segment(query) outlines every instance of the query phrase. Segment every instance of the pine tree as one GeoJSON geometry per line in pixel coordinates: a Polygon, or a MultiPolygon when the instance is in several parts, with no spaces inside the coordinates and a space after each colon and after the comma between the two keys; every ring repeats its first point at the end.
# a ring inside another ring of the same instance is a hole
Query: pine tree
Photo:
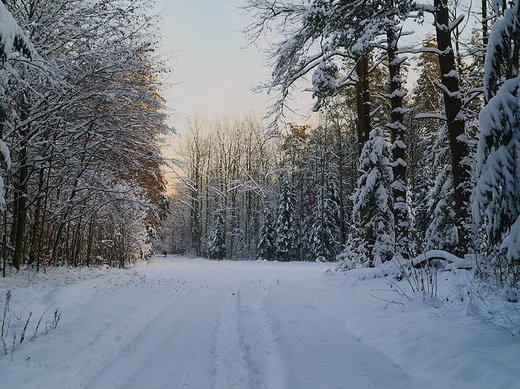
{"type": "Polygon", "coordinates": [[[458,239],[458,233],[456,223],[456,215],[454,205],[454,195],[453,176],[450,163],[451,155],[448,141],[447,129],[445,125],[440,125],[438,130],[435,135],[435,143],[430,151],[430,158],[433,157],[432,169],[436,173],[436,177],[432,187],[426,199],[427,206],[426,217],[428,221],[428,225],[425,234],[425,249],[429,250],[434,249],[445,250],[451,252],[456,250],[458,239]]]}
{"type": "Polygon", "coordinates": [[[332,180],[326,180],[328,181],[317,190],[319,190],[313,215],[314,221],[311,230],[311,237],[312,251],[315,259],[321,258],[322,261],[327,261],[331,262],[335,260],[339,250],[339,210],[338,201],[332,180]]]}
{"type": "Polygon", "coordinates": [[[223,218],[220,212],[217,215],[214,229],[211,233],[208,242],[208,254],[209,258],[214,259],[221,260],[226,257],[226,247],[224,233],[224,227],[225,229],[223,218]]]}
{"type": "Polygon", "coordinates": [[[453,186],[453,180],[451,170],[451,166],[447,165],[438,175],[435,184],[430,193],[428,199],[428,214],[431,221],[425,233],[425,250],[437,249],[451,252],[455,249],[457,242],[457,229],[455,223],[455,214],[453,204],[454,199],[453,186]]]}
{"type": "Polygon", "coordinates": [[[354,219],[356,226],[355,232],[362,234],[366,242],[365,251],[365,265],[376,266],[392,258],[394,251],[394,223],[391,185],[393,178],[390,162],[392,157],[390,146],[383,136],[382,128],[376,128],[371,132],[369,141],[365,145],[360,156],[359,167],[361,172],[354,198],[354,219]]]}
{"type": "Polygon", "coordinates": [[[494,24],[490,37],[486,56],[485,73],[485,90],[489,103],[482,110],[480,116],[481,133],[477,154],[477,183],[473,198],[473,214],[477,225],[485,226],[488,244],[493,253],[491,263],[496,273],[503,275],[501,281],[514,282],[518,287],[520,280],[520,79],[519,74],[520,2],[516,1],[511,8],[505,10],[502,18],[494,24]],[[508,79],[503,84],[499,84],[504,78],[508,79]]]}
{"type": "Polygon", "coordinates": [[[295,210],[295,200],[294,191],[292,183],[287,175],[284,173],[280,179],[280,192],[278,206],[278,214],[275,227],[276,237],[276,256],[279,261],[291,261],[296,259],[297,237],[295,229],[296,225],[295,210]]]}
{"type": "Polygon", "coordinates": [[[461,76],[460,71],[457,67],[453,37],[453,33],[463,20],[462,16],[452,21],[447,0],[434,0],[433,7],[429,9],[433,14],[435,19],[436,35],[440,74],[439,72],[440,81],[439,86],[442,90],[447,131],[451,156],[451,167],[454,191],[454,206],[458,239],[455,252],[460,255],[467,253],[470,237],[470,222],[471,214],[469,205],[471,194],[472,176],[470,158],[470,148],[468,140],[464,110],[463,94],[461,88],[461,76]]]}
{"type": "MultiPolygon", "coordinates": [[[[428,206],[430,198],[431,189],[434,185],[437,169],[446,170],[444,165],[440,166],[434,160],[442,160],[444,164],[448,164],[450,156],[446,158],[438,158],[440,152],[449,153],[448,146],[444,142],[440,148],[434,145],[439,141],[438,135],[443,133],[443,142],[446,140],[446,132],[444,124],[440,118],[442,110],[442,98],[435,83],[440,71],[437,54],[426,51],[420,54],[417,65],[417,71],[419,75],[417,82],[412,92],[412,99],[413,105],[410,109],[412,120],[411,129],[407,135],[407,146],[408,176],[412,213],[414,217],[414,239],[415,247],[419,250],[424,249],[426,240],[425,235],[431,221],[431,212],[428,206]]],[[[431,49],[436,47],[435,37],[430,34],[425,39],[423,46],[431,49]]]]}
{"type": "Polygon", "coordinates": [[[271,212],[267,209],[264,213],[264,222],[260,234],[260,241],[257,249],[258,255],[256,256],[260,259],[271,261],[275,259],[276,252],[275,247],[275,232],[272,219],[271,212]]]}

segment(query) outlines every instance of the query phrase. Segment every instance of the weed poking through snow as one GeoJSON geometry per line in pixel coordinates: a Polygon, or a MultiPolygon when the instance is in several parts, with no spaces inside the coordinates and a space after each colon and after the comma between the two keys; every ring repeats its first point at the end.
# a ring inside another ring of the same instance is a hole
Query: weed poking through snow
{"type": "MultiPolygon", "coordinates": [[[[2,347],[3,355],[7,355],[11,352],[11,358],[13,357],[16,346],[22,343],[27,339],[26,334],[31,325],[31,320],[33,317],[33,312],[29,312],[25,320],[23,313],[19,314],[13,311],[10,307],[12,296],[12,292],[8,291],[5,296],[5,302],[3,305],[2,320],[0,330],[0,340],[2,347]]],[[[46,315],[52,306],[51,305],[41,314],[37,323],[33,334],[29,339],[34,338],[39,335],[45,335],[56,329],[61,318],[61,313],[57,307],[53,313],[52,320],[46,320],[46,315]],[[45,322],[45,326],[40,330],[41,324],[45,322]]]]}

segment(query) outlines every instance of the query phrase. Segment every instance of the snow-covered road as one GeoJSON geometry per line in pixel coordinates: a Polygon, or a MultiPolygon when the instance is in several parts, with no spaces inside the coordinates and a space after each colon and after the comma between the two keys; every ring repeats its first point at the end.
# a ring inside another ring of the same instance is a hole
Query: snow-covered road
{"type": "MultiPolygon", "coordinates": [[[[366,310],[374,313],[383,324],[373,324],[373,342],[362,327],[371,322],[356,316],[363,301],[378,301],[369,296],[352,305],[351,311],[334,308],[339,296],[348,297],[344,290],[333,297],[339,287],[347,287],[343,275],[322,276],[331,264],[213,261],[173,257],[159,257],[126,271],[111,269],[96,272],[80,271],[81,278],[58,276],[53,280],[42,274],[33,274],[29,277],[5,279],[3,289],[13,290],[12,310],[34,311],[36,316],[52,304],[60,308],[62,317],[56,330],[32,338],[16,347],[14,352],[0,358],[0,387],[6,389],[84,389],[183,389],[243,389],[428,388],[445,387],[435,385],[435,376],[447,368],[441,365],[425,379],[429,368],[422,368],[420,362],[411,363],[415,356],[400,352],[399,345],[385,346],[376,333],[396,333],[384,316],[398,314],[388,311],[383,315],[384,304],[366,310]],[[346,318],[351,317],[357,335],[350,331],[346,318]],[[19,291],[26,294],[22,297],[14,295],[19,291]]],[[[384,338],[397,343],[397,339],[406,339],[406,352],[410,348],[420,355],[425,346],[412,329],[410,334],[384,338]]],[[[514,386],[520,376],[500,362],[506,389],[514,386]]],[[[477,388],[471,378],[468,385],[463,384],[455,387],[477,388]]],[[[505,350],[514,354],[519,347],[505,350]]],[[[448,370],[446,380],[453,379],[448,370]]],[[[434,352],[443,347],[431,347],[434,352]]],[[[408,319],[400,312],[403,322],[408,319]]],[[[506,360],[508,354],[500,350],[506,360]]]]}
{"type": "MultiPolygon", "coordinates": [[[[362,345],[353,334],[349,332],[341,322],[321,313],[300,294],[292,292],[291,282],[321,275],[324,270],[315,264],[294,266],[238,262],[205,263],[198,270],[202,279],[194,280],[172,266],[172,273],[178,280],[191,279],[192,283],[161,292],[180,294],[155,316],[149,316],[149,322],[123,350],[97,374],[89,379],[88,389],[124,387],[128,389],[157,388],[185,388],[245,389],[304,388],[391,388],[385,382],[389,376],[400,379],[405,389],[407,380],[403,371],[382,354],[370,347],[362,345]],[[275,273],[271,266],[279,267],[275,273]]],[[[181,268],[191,273],[190,264],[197,265],[193,260],[181,268]]]]}
{"type": "Polygon", "coordinates": [[[13,362],[0,366],[11,388],[84,388],[167,389],[194,388],[198,389],[371,388],[407,388],[409,380],[401,368],[380,352],[363,344],[338,320],[319,311],[302,292],[303,281],[321,276],[330,265],[307,263],[284,264],[264,262],[215,262],[198,259],[156,257],[148,266],[138,267],[132,277],[102,276],[55,288],[42,299],[42,306],[53,303],[60,306],[62,319],[55,332],[21,345],[14,353],[13,362]]]}

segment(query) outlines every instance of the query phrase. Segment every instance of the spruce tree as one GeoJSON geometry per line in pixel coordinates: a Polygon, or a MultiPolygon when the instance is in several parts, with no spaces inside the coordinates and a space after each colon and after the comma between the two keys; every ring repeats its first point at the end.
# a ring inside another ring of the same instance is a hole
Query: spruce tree
{"type": "Polygon", "coordinates": [[[365,266],[376,266],[392,258],[394,251],[394,222],[391,185],[393,178],[390,162],[392,157],[390,146],[384,138],[382,129],[378,127],[371,132],[370,137],[363,149],[359,161],[359,168],[361,172],[354,198],[354,207],[353,211],[355,226],[354,232],[361,235],[366,244],[364,248],[364,256],[361,260],[365,266]]]}
{"type": "Polygon", "coordinates": [[[433,169],[436,173],[436,179],[427,197],[427,210],[426,214],[428,222],[427,228],[425,232],[425,250],[437,249],[452,252],[456,250],[458,239],[458,232],[456,224],[456,215],[454,205],[454,195],[453,176],[450,163],[451,155],[448,145],[447,130],[445,125],[441,125],[435,135],[436,140],[431,152],[433,159],[433,169]]]}
{"type": "MultiPolygon", "coordinates": [[[[520,76],[518,72],[520,61],[520,2],[515,1],[512,7],[503,11],[503,17],[494,24],[490,37],[485,60],[485,90],[489,103],[482,110],[480,116],[481,133],[477,154],[477,184],[473,197],[473,212],[476,223],[485,227],[488,248],[492,254],[490,263],[494,273],[500,275],[500,281],[520,285],[520,76]]],[[[495,3],[496,12],[500,10],[495,3]]]]}
{"type": "MultiPolygon", "coordinates": [[[[451,156],[438,158],[440,152],[449,153],[448,145],[443,143],[440,149],[435,146],[439,140],[438,135],[443,135],[443,142],[446,141],[446,130],[440,114],[442,110],[442,98],[435,83],[440,71],[436,53],[425,51],[420,54],[417,65],[418,79],[412,93],[412,99],[413,105],[410,109],[412,120],[411,130],[407,135],[407,142],[408,179],[412,212],[414,219],[413,231],[414,235],[414,245],[419,251],[424,249],[426,240],[425,235],[431,221],[430,197],[437,173],[436,169],[447,170],[445,165],[449,163],[451,156]],[[436,161],[443,161],[441,167],[436,161]]],[[[424,47],[433,48],[437,46],[434,35],[428,34],[424,42],[424,47]]]]}
{"type": "Polygon", "coordinates": [[[284,173],[280,179],[280,192],[278,206],[278,214],[275,227],[276,239],[276,256],[279,261],[291,261],[296,259],[297,237],[295,231],[296,220],[295,219],[295,197],[292,183],[289,177],[284,173]]]}
{"type": "Polygon", "coordinates": [[[435,20],[437,47],[439,51],[440,86],[442,90],[447,132],[451,154],[451,168],[453,180],[455,218],[458,239],[455,253],[461,255],[467,253],[471,232],[469,224],[471,216],[470,204],[472,177],[470,158],[470,148],[468,140],[466,119],[464,113],[463,92],[461,88],[461,75],[456,63],[453,32],[462,21],[462,16],[452,21],[447,0],[434,0],[433,13],[435,20]]]}
{"type": "Polygon", "coordinates": [[[332,180],[328,180],[319,188],[313,215],[314,221],[311,230],[311,237],[312,251],[314,259],[331,262],[334,261],[339,251],[339,211],[338,200],[335,192],[334,185],[332,180]]]}
{"type": "Polygon", "coordinates": [[[257,249],[258,255],[256,256],[260,259],[271,261],[275,259],[276,252],[275,239],[275,232],[272,219],[271,213],[268,209],[264,213],[264,222],[260,234],[260,241],[257,249]]]}
{"type": "Polygon", "coordinates": [[[226,255],[226,246],[224,236],[224,227],[225,229],[223,218],[221,213],[219,212],[216,218],[215,229],[211,232],[208,244],[208,255],[211,259],[215,259],[220,260],[224,259],[226,255]]]}
{"type": "Polygon", "coordinates": [[[425,234],[425,249],[428,250],[436,249],[443,250],[450,252],[454,252],[457,242],[457,229],[455,223],[455,214],[453,204],[454,198],[453,183],[453,179],[451,171],[451,166],[447,165],[438,175],[434,185],[428,197],[428,215],[430,219],[430,223],[425,234]]]}

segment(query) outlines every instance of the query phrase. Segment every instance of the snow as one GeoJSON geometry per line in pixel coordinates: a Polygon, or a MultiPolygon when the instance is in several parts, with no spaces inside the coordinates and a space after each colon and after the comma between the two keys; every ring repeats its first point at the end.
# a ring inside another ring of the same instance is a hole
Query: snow
{"type": "MultiPolygon", "coordinates": [[[[518,34],[519,23],[520,3],[515,3],[512,7],[504,10],[503,14],[503,18],[497,20],[494,24],[489,37],[484,66],[484,76],[483,81],[485,94],[487,100],[491,99],[498,90],[501,83],[501,72],[503,63],[509,60],[511,40],[515,39],[516,34],[518,34]]],[[[498,3],[494,2],[493,7],[498,16],[500,15],[498,3]]]]}
{"type": "Polygon", "coordinates": [[[9,56],[13,48],[15,38],[21,31],[11,14],[7,9],[4,3],[2,1],[0,4],[0,47],[2,50],[0,55],[4,56],[9,56]]]}
{"type": "Polygon", "coordinates": [[[446,121],[447,119],[445,115],[444,114],[434,113],[422,113],[414,116],[414,119],[435,119],[442,120],[446,121]]]}
{"type": "Polygon", "coordinates": [[[44,273],[26,269],[0,281],[0,308],[4,306],[7,291],[11,291],[10,312],[13,316],[7,339],[20,332],[30,312],[38,319],[47,308],[43,321],[49,322],[56,307],[62,315],[57,327],[33,336],[37,319],[30,320],[25,341],[0,357],[0,371],[3,389],[135,388],[260,389],[397,388],[520,388],[520,338],[483,320],[473,309],[467,309],[467,293],[472,274],[464,269],[439,273],[438,298],[425,298],[419,293],[412,293],[406,282],[382,277],[388,268],[360,269],[343,272],[327,271],[331,264],[306,262],[218,261],[169,256],[153,258],[130,269],[82,269],[50,268],[44,273]]]}
{"type": "Polygon", "coordinates": [[[5,167],[8,171],[11,167],[11,164],[10,153],[8,148],[4,141],[0,140],[0,155],[1,155],[3,159],[3,163],[5,164],[5,167]]]}
{"type": "MultiPolygon", "coordinates": [[[[0,2],[0,64],[4,65],[8,60],[17,56],[16,51],[19,49],[17,43],[23,45],[24,47],[23,51],[29,55],[34,54],[34,48],[31,42],[25,35],[3,2],[0,2]]],[[[5,68],[0,68],[0,76],[3,77],[1,73],[5,72],[5,68]]],[[[11,72],[12,70],[8,64],[7,66],[11,72]]]]}

